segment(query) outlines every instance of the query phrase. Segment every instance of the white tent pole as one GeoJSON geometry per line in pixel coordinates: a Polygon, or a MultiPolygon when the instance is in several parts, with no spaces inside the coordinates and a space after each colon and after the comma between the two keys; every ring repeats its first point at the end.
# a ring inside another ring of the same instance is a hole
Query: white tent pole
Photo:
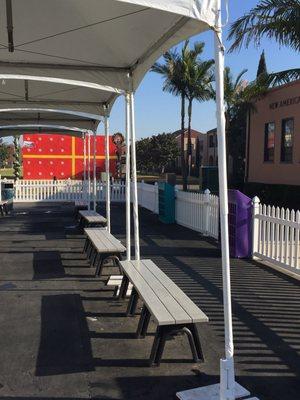
{"type": "Polygon", "coordinates": [[[137,183],[136,159],[136,142],[135,124],[134,101],[134,96],[133,92],[130,92],[130,122],[131,144],[131,154],[132,176],[132,181],[133,189],[132,187],[133,199],[133,211],[134,233],[135,257],[136,261],[140,259],[140,253],[139,230],[139,223],[138,206],[137,183]]]}
{"type": "Polygon", "coordinates": [[[225,359],[220,361],[220,400],[235,400],[234,388],[235,386],[234,361],[234,350],[233,339],[232,316],[231,293],[230,270],[229,240],[228,225],[228,204],[227,181],[226,148],[225,125],[224,88],[224,48],[222,44],[221,13],[221,0],[218,0],[217,30],[214,35],[215,37],[215,59],[216,81],[216,97],[217,117],[218,157],[219,190],[220,206],[221,240],[222,262],[223,292],[224,313],[225,335],[225,359]]]}
{"type": "Polygon", "coordinates": [[[87,196],[86,195],[86,134],[84,134],[83,137],[83,174],[84,194],[84,202],[86,203],[87,196]]]}
{"type": "Polygon", "coordinates": [[[131,184],[130,180],[131,176],[130,171],[131,173],[130,166],[130,146],[131,142],[130,135],[130,97],[129,93],[126,93],[125,98],[125,104],[126,126],[126,189],[125,187],[126,195],[126,240],[127,260],[131,260],[131,201],[131,184]]]}
{"type": "Polygon", "coordinates": [[[88,175],[88,210],[90,210],[90,201],[91,201],[90,197],[91,187],[90,170],[91,155],[90,142],[90,132],[88,132],[88,169],[87,167],[88,175]]]}
{"type": "Polygon", "coordinates": [[[94,131],[93,134],[93,210],[96,211],[96,143],[96,131],[94,131]]]}
{"type": "Polygon", "coordinates": [[[106,209],[107,229],[109,233],[111,230],[110,206],[110,163],[109,158],[110,154],[109,143],[109,118],[106,114],[105,117],[104,121],[105,127],[105,160],[106,180],[106,209]]]}

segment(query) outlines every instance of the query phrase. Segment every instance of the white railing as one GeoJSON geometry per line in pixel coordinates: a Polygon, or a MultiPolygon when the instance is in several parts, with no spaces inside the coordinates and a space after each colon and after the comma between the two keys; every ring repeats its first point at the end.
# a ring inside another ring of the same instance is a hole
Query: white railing
{"type": "MultiPolygon", "coordinates": [[[[125,186],[126,186],[124,182],[114,182],[116,183],[111,183],[110,187],[111,189],[111,201],[114,202],[125,202],[125,186]]],[[[97,182],[97,192],[96,190],[97,196],[97,201],[106,201],[106,183],[101,182],[97,182]]],[[[91,194],[91,201],[93,198],[93,194],[91,194]]]]}
{"type": "Polygon", "coordinates": [[[138,183],[137,188],[138,186],[138,201],[140,206],[149,210],[153,212],[154,213],[158,214],[158,185],[156,182],[154,185],[150,184],[146,184],[143,180],[142,182],[138,183]]]}
{"type": "Polygon", "coordinates": [[[277,207],[277,208],[261,204],[256,196],[253,200],[253,258],[267,261],[284,269],[300,274],[300,211],[296,211],[277,207]]]}
{"type": "Polygon", "coordinates": [[[218,239],[219,233],[219,200],[217,196],[211,195],[209,190],[206,190],[204,194],[200,193],[184,192],[177,189],[176,193],[175,214],[176,222],[181,225],[189,228],[208,236],[218,239]]]}
{"type": "MultiPolygon", "coordinates": [[[[14,201],[19,202],[63,202],[88,201],[88,182],[83,183],[82,181],[68,180],[61,180],[57,181],[49,180],[18,180],[14,182],[14,201]]],[[[125,201],[125,183],[111,183],[111,200],[115,202],[120,202],[125,201]]],[[[106,191],[105,183],[97,182],[97,188],[96,195],[97,201],[105,201],[105,189],[106,191]]],[[[93,185],[91,181],[90,192],[90,200],[93,201],[93,185]]]]}

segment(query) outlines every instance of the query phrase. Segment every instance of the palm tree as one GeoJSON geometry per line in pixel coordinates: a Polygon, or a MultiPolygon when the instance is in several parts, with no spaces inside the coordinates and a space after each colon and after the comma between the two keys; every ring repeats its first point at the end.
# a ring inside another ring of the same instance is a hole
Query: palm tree
{"type": "Polygon", "coordinates": [[[281,45],[288,46],[300,52],[300,0],[260,0],[260,2],[246,14],[235,21],[231,26],[229,33],[228,39],[233,41],[230,51],[241,48],[244,43],[247,48],[252,40],[258,45],[263,37],[273,38],[281,45]]]}
{"type": "Polygon", "coordinates": [[[165,78],[163,86],[163,91],[166,91],[181,98],[181,168],[183,183],[183,190],[187,190],[187,185],[186,170],[184,154],[184,142],[185,120],[185,103],[186,99],[185,90],[186,83],[184,80],[185,73],[184,70],[184,64],[183,60],[186,48],[188,44],[186,42],[180,55],[177,50],[173,51],[171,50],[167,52],[163,55],[164,62],[165,63],[161,64],[157,62],[152,66],[151,71],[161,74],[165,78]]]}
{"type": "MultiPolygon", "coordinates": [[[[191,158],[192,154],[191,133],[192,109],[193,101],[196,100],[200,102],[206,101],[211,99],[214,97],[214,93],[212,83],[214,80],[214,75],[212,71],[212,67],[214,63],[214,60],[202,61],[197,58],[191,51],[187,60],[187,77],[186,96],[188,100],[188,139],[187,154],[188,176],[190,176],[191,170],[191,158]]],[[[198,52],[198,56],[203,51],[204,43],[201,43],[201,51],[199,46],[198,52]]]]}
{"type": "MultiPolygon", "coordinates": [[[[199,61],[200,66],[199,55],[203,52],[204,44],[205,43],[199,42],[194,43],[193,48],[189,48],[189,41],[186,40],[180,53],[176,50],[165,53],[163,57],[164,61],[164,64],[155,63],[151,70],[162,75],[165,78],[163,86],[163,90],[181,97],[181,161],[183,184],[183,190],[187,190],[187,184],[186,161],[184,155],[185,129],[185,107],[186,99],[189,100],[189,118],[191,117],[192,109],[191,104],[196,95],[194,93],[191,97],[192,91],[192,79],[190,75],[192,72],[192,65],[196,65],[199,61]],[[191,90],[187,90],[189,86],[191,90]],[[189,97],[192,99],[190,102],[189,97]]],[[[188,142],[190,143],[191,140],[190,135],[191,129],[189,129],[188,142]]],[[[197,75],[196,67],[193,75],[195,74],[194,81],[197,75]]],[[[198,77],[201,77],[200,73],[201,71],[199,66],[198,77]]],[[[198,91],[197,96],[201,97],[198,91]]],[[[190,119],[189,120],[189,126],[191,123],[190,119]]]]}

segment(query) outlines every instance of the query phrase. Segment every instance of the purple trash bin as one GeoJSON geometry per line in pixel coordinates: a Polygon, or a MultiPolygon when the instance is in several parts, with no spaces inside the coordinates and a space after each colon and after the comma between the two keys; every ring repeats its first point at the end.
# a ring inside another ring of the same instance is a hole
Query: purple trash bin
{"type": "Polygon", "coordinates": [[[228,198],[229,214],[228,218],[229,230],[229,238],[230,256],[237,258],[246,258],[251,256],[251,242],[252,238],[251,234],[252,228],[252,200],[241,192],[237,190],[228,190],[228,198]]]}

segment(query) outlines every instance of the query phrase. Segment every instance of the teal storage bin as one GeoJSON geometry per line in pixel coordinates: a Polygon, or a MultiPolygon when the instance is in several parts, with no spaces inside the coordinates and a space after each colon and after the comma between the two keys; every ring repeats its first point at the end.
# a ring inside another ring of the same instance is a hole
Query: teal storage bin
{"type": "Polygon", "coordinates": [[[170,224],[175,223],[175,190],[174,186],[164,182],[160,182],[158,186],[159,198],[159,220],[162,222],[166,224],[170,224]]]}

